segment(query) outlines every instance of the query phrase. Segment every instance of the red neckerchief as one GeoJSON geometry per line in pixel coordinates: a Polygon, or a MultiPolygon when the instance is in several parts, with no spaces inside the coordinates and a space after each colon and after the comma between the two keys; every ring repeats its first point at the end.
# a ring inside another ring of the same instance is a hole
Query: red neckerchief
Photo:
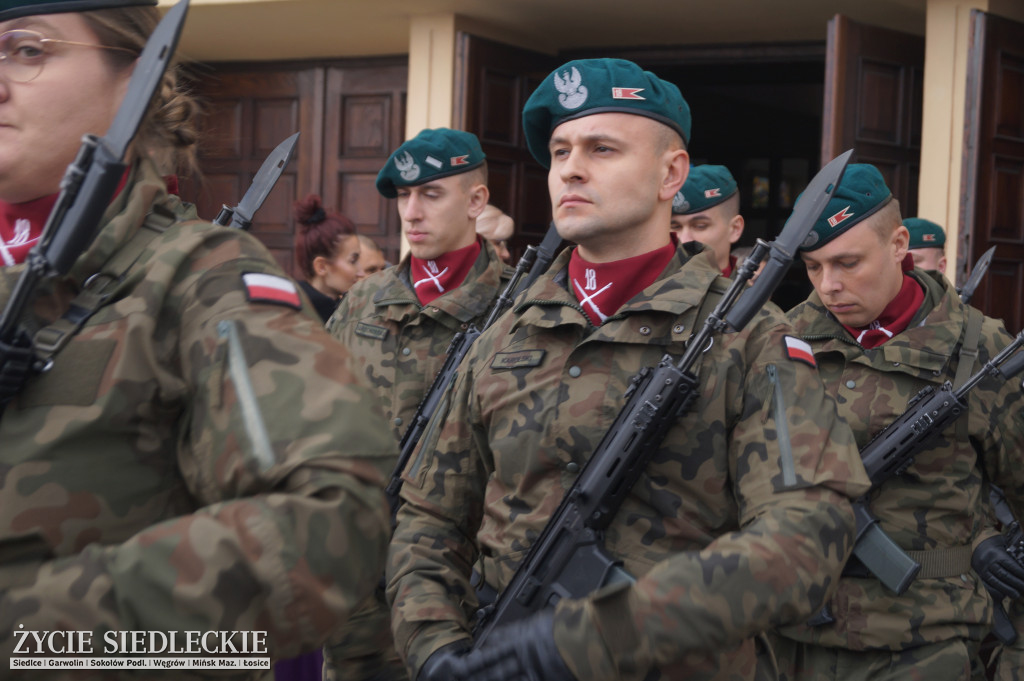
{"type": "MultiPolygon", "coordinates": [[[[22,203],[13,204],[0,200],[0,266],[10,266],[24,262],[29,251],[38,241],[60,192],[22,203]]],[[[115,193],[115,198],[124,189],[131,169],[126,169],[115,193]]]]}
{"type": "Polygon", "coordinates": [[[469,246],[444,254],[433,260],[423,260],[410,255],[410,271],[414,289],[418,299],[422,305],[426,305],[443,294],[460,286],[478,258],[481,250],[479,238],[469,246]]]}
{"type": "Polygon", "coordinates": [[[736,256],[729,254],[729,262],[726,268],[722,272],[722,276],[729,278],[735,270],[738,260],[736,256]]]}
{"type": "Polygon", "coordinates": [[[676,243],[670,243],[665,246],[641,255],[606,263],[589,263],[579,255],[578,249],[572,250],[568,270],[572,290],[591,323],[595,326],[599,326],[626,302],[655,281],[676,253],[676,243]]]}
{"type": "MultiPolygon", "coordinates": [[[[864,327],[855,328],[843,325],[863,348],[876,348],[906,329],[924,300],[924,290],[912,277],[904,274],[902,286],[896,297],[889,303],[876,320],[864,327]]],[[[913,257],[909,253],[901,265],[905,273],[913,268],[913,257]]]]}
{"type": "Polygon", "coordinates": [[[0,200],[0,266],[10,266],[24,262],[28,252],[38,241],[50,213],[58,196],[58,192],[28,202],[12,204],[0,200]]]}

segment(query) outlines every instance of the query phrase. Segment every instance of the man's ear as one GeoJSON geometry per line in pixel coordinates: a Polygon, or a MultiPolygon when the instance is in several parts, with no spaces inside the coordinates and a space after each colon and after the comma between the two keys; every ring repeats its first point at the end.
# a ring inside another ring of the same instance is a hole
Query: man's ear
{"type": "Polygon", "coordinates": [[[660,188],[658,198],[662,201],[671,201],[685,182],[690,169],[689,156],[687,151],[683,149],[678,149],[666,152],[667,158],[666,170],[662,184],[660,188]]]}
{"type": "Polygon", "coordinates": [[[737,214],[730,220],[729,227],[729,239],[730,243],[736,243],[742,235],[745,225],[745,221],[742,215],[737,214]]]}
{"type": "Polygon", "coordinates": [[[897,261],[902,262],[909,250],[909,232],[906,227],[901,224],[894,231],[892,237],[891,244],[894,249],[894,255],[897,261]]]}
{"type": "Polygon", "coordinates": [[[483,184],[475,184],[469,190],[469,196],[468,217],[474,221],[481,214],[486,207],[489,201],[489,190],[487,186],[483,184]]]}

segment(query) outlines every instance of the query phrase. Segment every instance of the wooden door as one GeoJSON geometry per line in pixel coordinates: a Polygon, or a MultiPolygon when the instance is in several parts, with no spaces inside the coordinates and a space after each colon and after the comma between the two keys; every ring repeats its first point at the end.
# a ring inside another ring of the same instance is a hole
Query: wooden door
{"type": "Polygon", "coordinates": [[[852,162],[870,163],[878,167],[900,204],[904,217],[916,216],[918,200],[923,88],[924,37],[856,23],[841,15],[837,15],[829,22],[826,66],[821,165],[848,149],[854,148],[852,162]]]}
{"type": "Polygon", "coordinates": [[[968,72],[966,124],[967,132],[964,154],[960,253],[970,260],[957,262],[957,273],[965,272],[992,244],[998,247],[987,275],[975,293],[972,303],[990,316],[1002,319],[1010,331],[1015,333],[1024,328],[1024,213],[1024,24],[975,10],[971,13],[972,28],[968,72]]]}
{"type": "Polygon", "coordinates": [[[206,106],[198,155],[203,177],[200,187],[194,182],[183,182],[182,197],[196,204],[200,217],[212,220],[223,205],[233,206],[239,201],[267,156],[280,142],[297,131],[301,133],[297,147],[289,164],[261,208],[254,216],[251,232],[265,244],[286,271],[294,273],[292,205],[301,192],[319,186],[321,135],[318,121],[322,107],[322,76],[317,69],[272,69],[248,66],[222,66],[203,73],[194,88],[206,106]]]}
{"type": "Polygon", "coordinates": [[[378,193],[375,186],[376,177],[392,151],[404,142],[405,101],[408,73],[406,61],[403,57],[392,64],[379,61],[368,63],[352,63],[329,67],[326,74],[326,110],[324,122],[323,197],[326,205],[334,207],[352,219],[360,233],[369,236],[381,246],[390,262],[398,262],[401,243],[401,229],[397,211],[392,203],[378,193]]]}
{"type": "Polygon", "coordinates": [[[378,241],[391,261],[397,262],[401,235],[397,217],[373,186],[376,175],[390,152],[403,140],[407,68],[404,57],[277,65],[227,64],[205,67],[195,79],[194,88],[206,107],[200,151],[201,183],[184,182],[181,196],[197,204],[201,218],[213,219],[223,204],[236,205],[269,152],[293,132],[300,132],[298,147],[280,180],[254,218],[252,233],[268,247],[285,270],[295,274],[293,202],[310,193],[320,194],[328,211],[338,210],[352,218],[360,232],[378,241]]]}
{"type": "Polygon", "coordinates": [[[558,58],[461,33],[458,37],[456,67],[456,114],[453,126],[477,134],[488,160],[491,203],[512,216],[515,222],[515,234],[509,247],[516,259],[528,244],[539,244],[551,220],[551,210],[547,184],[547,171],[533,159],[527,148],[522,129],[521,114],[526,100],[544,78],[560,63],[558,58]]]}

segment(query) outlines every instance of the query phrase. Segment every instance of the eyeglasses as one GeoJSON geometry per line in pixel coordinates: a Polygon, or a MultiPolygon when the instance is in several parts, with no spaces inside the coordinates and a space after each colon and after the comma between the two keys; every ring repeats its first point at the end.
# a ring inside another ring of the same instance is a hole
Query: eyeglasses
{"type": "Polygon", "coordinates": [[[102,49],[116,50],[136,54],[132,50],[120,47],[83,43],[65,40],[47,38],[36,32],[28,30],[13,30],[0,34],[0,71],[11,81],[18,83],[27,83],[35,79],[42,71],[46,60],[56,45],[64,45],[102,49]]]}

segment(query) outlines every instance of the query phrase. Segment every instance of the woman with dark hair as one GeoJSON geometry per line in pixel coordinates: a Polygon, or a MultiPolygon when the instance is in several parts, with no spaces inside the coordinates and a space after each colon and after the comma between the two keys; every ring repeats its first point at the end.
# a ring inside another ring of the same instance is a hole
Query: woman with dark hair
{"type": "MultiPolygon", "coordinates": [[[[169,193],[163,177],[194,166],[196,104],[180,89],[173,66],[167,73],[125,158],[128,169],[97,227],[97,235],[64,275],[50,278],[34,289],[19,323],[31,345],[0,348],[0,377],[30,353],[47,369],[3,386],[0,409],[0,659],[10,659],[25,632],[88,632],[101,655],[105,639],[137,641],[135,634],[202,634],[223,656],[243,647],[275,660],[318,649],[374,589],[381,573],[390,524],[381,486],[395,447],[376,402],[350,371],[347,351],[331,337],[271,255],[252,235],[195,219],[194,210],[169,193]]],[[[155,0],[5,0],[0,9],[0,200],[14,212],[26,204],[54,206],[65,169],[76,158],[84,133],[105,134],[115,119],[139,54],[160,18],[155,0]]],[[[25,264],[0,266],[0,308],[5,307],[25,264]]],[[[201,672],[179,671],[173,678],[196,678],[201,672]]],[[[89,678],[115,677],[96,669],[89,678]]]]}
{"type": "Polygon", "coordinates": [[[311,193],[305,199],[294,204],[294,215],[298,226],[295,245],[296,259],[300,270],[305,279],[300,285],[309,297],[314,307],[325,323],[334,311],[342,297],[357,280],[365,276],[359,264],[360,256],[360,241],[351,220],[342,214],[325,212],[320,196],[311,193]]]}

